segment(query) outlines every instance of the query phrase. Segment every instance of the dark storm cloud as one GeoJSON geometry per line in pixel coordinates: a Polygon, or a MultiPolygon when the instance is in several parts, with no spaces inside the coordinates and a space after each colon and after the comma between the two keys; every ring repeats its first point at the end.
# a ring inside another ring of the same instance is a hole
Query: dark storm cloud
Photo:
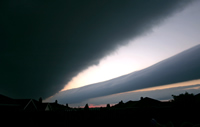
{"type": "Polygon", "coordinates": [[[101,58],[111,52],[128,39],[133,38],[146,32],[152,27],[176,11],[181,9],[191,1],[185,0],[182,1],[178,0],[169,1],[163,0],[135,0],[131,1],[127,0],[113,0],[109,1],[105,0],[78,0],[72,1],[50,0],[46,1],[38,0],[23,0],[19,1],[5,0],[1,0],[0,5],[0,14],[1,18],[0,23],[0,40],[1,44],[0,49],[0,93],[16,98],[38,98],[41,96],[45,98],[54,94],[63,88],[68,81],[82,70],[93,64],[97,64],[101,58]]]}

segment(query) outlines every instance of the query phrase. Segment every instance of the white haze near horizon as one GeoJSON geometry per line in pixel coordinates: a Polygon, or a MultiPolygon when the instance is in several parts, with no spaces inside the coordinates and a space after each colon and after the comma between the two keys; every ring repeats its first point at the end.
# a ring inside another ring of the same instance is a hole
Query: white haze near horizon
{"type": "Polygon", "coordinates": [[[120,47],[115,51],[111,54],[103,58],[98,65],[91,66],[87,69],[81,72],[68,83],[62,91],[69,89],[76,88],[83,86],[100,82],[115,78],[129,73],[143,69],[172,56],[179,53],[200,43],[200,35],[199,37],[200,29],[200,0],[192,4],[186,8],[182,11],[177,13],[163,21],[161,25],[154,27],[151,32],[132,40],[130,40],[128,44],[120,47]]]}
{"type": "Polygon", "coordinates": [[[198,80],[194,80],[177,83],[169,84],[161,86],[157,86],[149,88],[139,89],[141,90],[136,90],[120,93],[113,94],[105,96],[93,98],[91,98],[82,102],[78,103],[70,104],[71,107],[77,107],[81,106],[82,107],[86,105],[84,104],[89,104],[90,107],[104,107],[108,104],[113,105],[117,104],[120,101],[127,102],[131,100],[132,101],[136,101],[140,100],[141,97],[148,97],[162,101],[167,101],[172,99],[172,95],[178,95],[185,92],[192,93],[195,95],[199,93],[200,87],[200,79],[196,79],[198,80]]]}

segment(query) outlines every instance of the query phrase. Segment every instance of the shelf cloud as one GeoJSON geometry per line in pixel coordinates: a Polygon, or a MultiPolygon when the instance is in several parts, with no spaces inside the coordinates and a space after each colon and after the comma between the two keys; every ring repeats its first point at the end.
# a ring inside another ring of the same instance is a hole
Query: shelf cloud
{"type": "Polygon", "coordinates": [[[148,1],[144,0],[135,0],[131,1],[127,0],[120,1],[116,0],[89,0],[85,1],[81,0],[73,1],[50,0],[46,1],[38,0],[15,1],[9,0],[2,0],[0,6],[0,12],[1,16],[0,25],[0,32],[1,36],[0,40],[1,44],[0,49],[0,93],[1,93],[14,98],[37,98],[41,97],[46,98],[53,95],[58,92],[75,76],[81,71],[94,64],[98,64],[99,60],[110,53],[118,47],[127,43],[127,40],[140,36],[151,30],[151,28],[161,23],[164,19],[181,10],[192,1],[185,0],[175,0],[171,1],[161,0],[152,0],[148,1]]]}

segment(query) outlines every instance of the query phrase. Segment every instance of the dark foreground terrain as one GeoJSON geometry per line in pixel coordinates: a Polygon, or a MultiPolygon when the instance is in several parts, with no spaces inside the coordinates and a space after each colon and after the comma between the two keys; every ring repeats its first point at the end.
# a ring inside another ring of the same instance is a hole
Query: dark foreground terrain
{"type": "Polygon", "coordinates": [[[98,125],[99,126],[137,126],[135,127],[144,126],[148,127],[151,126],[155,126],[152,123],[152,118],[158,122],[163,125],[172,122],[175,127],[179,127],[182,123],[187,122],[191,123],[194,125],[200,123],[200,118],[199,116],[200,112],[200,108],[196,107],[197,108],[171,108],[173,107],[167,108],[137,108],[115,109],[109,109],[91,110],[70,111],[56,112],[51,111],[47,112],[43,111],[31,112],[27,112],[23,111],[19,112],[5,112],[1,111],[1,125],[12,126],[29,127],[33,126],[37,127],[52,126],[60,127],[81,125],[92,126],[98,125]]]}
{"type": "Polygon", "coordinates": [[[200,124],[200,116],[199,118],[200,110],[200,94],[195,95],[187,93],[173,96],[173,100],[162,102],[148,97],[142,98],[138,101],[129,101],[125,103],[121,101],[117,104],[111,106],[107,103],[107,107],[97,108],[89,108],[88,104],[83,108],[72,108],[67,105],[59,105],[56,100],[54,103],[43,103],[41,97],[38,101],[31,99],[24,99],[18,100],[9,98],[5,96],[1,95],[0,102],[0,118],[1,125],[12,127],[16,126],[23,127],[55,127],[88,126],[121,126],[128,127],[126,126],[145,127],[200,127],[200,126],[194,126],[200,124]]]}

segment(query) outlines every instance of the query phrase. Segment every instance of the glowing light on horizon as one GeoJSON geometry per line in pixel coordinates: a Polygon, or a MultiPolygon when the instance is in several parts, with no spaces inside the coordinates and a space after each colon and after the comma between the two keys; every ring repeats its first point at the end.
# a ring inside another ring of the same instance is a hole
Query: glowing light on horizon
{"type": "MultiPolygon", "coordinates": [[[[159,86],[148,88],[137,90],[133,91],[135,92],[139,92],[150,91],[161,90],[166,89],[179,87],[190,86],[200,84],[200,79],[195,80],[187,81],[183,82],[175,83],[167,85],[159,86]]],[[[190,89],[192,89],[191,87],[190,89]]]]}
{"type": "MultiPolygon", "coordinates": [[[[198,80],[194,80],[182,82],[176,83],[160,86],[153,87],[147,88],[136,90],[120,93],[118,93],[110,95],[94,98],[92,98],[86,101],[89,102],[92,104],[98,102],[96,101],[101,102],[109,102],[110,104],[114,103],[112,104],[116,103],[115,100],[118,102],[121,100],[119,99],[124,100],[130,100],[135,99],[137,98],[133,98],[132,95],[136,95],[136,94],[141,97],[140,95],[144,96],[143,93],[147,92],[151,92],[168,89],[173,88],[179,88],[187,86],[191,86],[190,88],[182,89],[183,90],[187,90],[185,91],[192,89],[200,89],[200,87],[195,85],[200,85],[200,79],[196,79],[198,80]]],[[[94,105],[97,106],[99,105],[94,105]]],[[[139,99],[138,97],[137,99],[139,99]]]]}

